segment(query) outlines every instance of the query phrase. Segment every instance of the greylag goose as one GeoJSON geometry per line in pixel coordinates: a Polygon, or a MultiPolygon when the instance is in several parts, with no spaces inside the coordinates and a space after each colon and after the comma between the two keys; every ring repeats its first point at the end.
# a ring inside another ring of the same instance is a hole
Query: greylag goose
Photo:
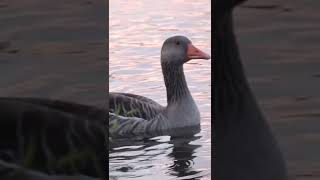
{"type": "Polygon", "coordinates": [[[21,179],[63,179],[62,175],[68,175],[72,179],[72,174],[75,179],[91,179],[78,176],[74,176],[80,174],[96,178],[105,177],[103,169],[105,162],[106,136],[106,110],[95,107],[56,100],[33,98],[20,98],[16,97],[6,98],[0,98],[0,142],[0,179],[10,179],[14,178],[21,179]],[[67,163],[61,163],[67,160],[67,163]],[[61,177],[57,178],[59,173],[61,177]]]}
{"type": "Polygon", "coordinates": [[[244,0],[217,0],[213,11],[214,23],[214,49],[215,61],[213,75],[215,83],[213,90],[214,90],[214,112],[213,127],[214,139],[216,151],[214,165],[214,179],[219,180],[223,179],[230,180],[284,180],[288,178],[287,175],[286,166],[279,148],[275,139],[257,104],[255,99],[250,89],[242,67],[241,61],[236,41],[233,30],[233,24],[232,13],[233,7],[242,2],[244,0]]]}
{"type": "Polygon", "coordinates": [[[0,174],[1,180],[15,180],[19,179],[24,180],[102,180],[102,178],[98,178],[81,175],[72,175],[74,176],[68,175],[49,175],[41,172],[35,171],[18,166],[15,164],[5,162],[0,159],[0,174]]]}
{"type": "Polygon", "coordinates": [[[148,98],[132,94],[124,93],[109,93],[109,131],[110,135],[123,135],[131,133],[141,133],[156,132],[183,127],[196,126],[200,124],[200,115],[197,107],[188,88],[186,80],[184,75],[183,64],[193,59],[210,59],[210,56],[192,45],[191,41],[187,38],[183,36],[175,36],[167,39],[164,43],[161,50],[161,65],[165,84],[167,93],[167,106],[165,107],[148,98]]]}

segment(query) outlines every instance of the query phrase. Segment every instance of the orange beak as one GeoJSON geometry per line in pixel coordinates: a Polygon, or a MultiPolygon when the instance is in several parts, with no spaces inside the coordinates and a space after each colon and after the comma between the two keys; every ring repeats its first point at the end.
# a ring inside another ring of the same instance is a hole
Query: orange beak
{"type": "Polygon", "coordinates": [[[195,59],[205,59],[207,60],[211,58],[210,55],[207,54],[202,51],[191,44],[188,44],[187,54],[188,60],[195,59]]]}

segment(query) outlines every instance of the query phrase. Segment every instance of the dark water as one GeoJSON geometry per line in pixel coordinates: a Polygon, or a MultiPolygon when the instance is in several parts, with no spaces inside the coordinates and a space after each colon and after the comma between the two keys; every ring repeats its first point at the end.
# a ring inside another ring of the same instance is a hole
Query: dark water
{"type": "Polygon", "coordinates": [[[102,1],[66,0],[61,1],[35,0],[22,1],[18,0],[0,0],[0,96],[26,96],[52,98],[78,102],[91,105],[102,106],[106,103],[106,86],[107,80],[106,61],[107,53],[106,49],[107,41],[106,21],[107,15],[106,6],[106,2],[102,1]]]}
{"type": "Polygon", "coordinates": [[[289,167],[289,173],[292,178],[308,180],[320,179],[320,85],[320,60],[320,53],[319,49],[320,43],[319,31],[320,33],[319,14],[320,2],[311,0],[298,1],[286,0],[272,0],[267,2],[260,0],[252,0],[245,4],[236,10],[235,15],[236,28],[242,57],[247,71],[247,75],[254,91],[259,101],[279,140],[289,167]]]}
{"type": "MultiPolygon", "coordinates": [[[[186,0],[168,0],[160,1],[146,0],[138,1],[110,0],[109,32],[110,45],[109,73],[110,91],[126,92],[137,94],[148,97],[166,106],[166,93],[160,65],[160,51],[163,41],[168,37],[179,34],[189,37],[197,47],[208,53],[211,51],[211,13],[209,0],[194,1],[186,0]]],[[[146,140],[125,140],[111,144],[112,148],[109,152],[109,179],[135,179],[144,180],[157,179],[161,180],[170,179],[211,179],[211,77],[211,61],[196,60],[185,65],[185,73],[190,90],[201,112],[201,131],[190,137],[172,139],[168,136],[158,136],[146,140]]]]}

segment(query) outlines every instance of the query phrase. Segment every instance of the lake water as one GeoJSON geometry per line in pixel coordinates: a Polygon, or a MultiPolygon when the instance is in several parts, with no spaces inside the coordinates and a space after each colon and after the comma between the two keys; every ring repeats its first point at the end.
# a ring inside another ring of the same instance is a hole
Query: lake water
{"type": "Polygon", "coordinates": [[[107,95],[105,91],[107,82],[106,75],[106,65],[107,53],[106,49],[107,29],[105,25],[107,16],[106,2],[102,1],[91,2],[87,2],[72,0],[66,0],[57,2],[48,0],[30,0],[26,1],[14,0],[0,0],[0,70],[1,74],[0,83],[0,93],[2,97],[25,96],[59,99],[63,100],[104,107],[106,103],[107,95]]]}
{"type": "MultiPolygon", "coordinates": [[[[191,39],[194,45],[207,53],[211,53],[211,9],[209,0],[196,1],[186,0],[166,0],[160,1],[144,0],[138,1],[110,0],[109,6],[109,91],[132,93],[148,97],[166,106],[166,93],[160,65],[160,51],[163,41],[172,35],[184,35],[191,39]]],[[[125,140],[114,142],[109,152],[109,179],[155,179],[211,179],[211,60],[194,60],[184,66],[187,80],[190,90],[200,110],[201,116],[201,131],[190,138],[182,138],[170,139],[170,136],[159,136],[143,140],[125,140]]]]}
{"type": "Polygon", "coordinates": [[[298,0],[272,0],[268,1],[260,0],[250,0],[236,9],[234,14],[235,18],[235,28],[240,47],[242,59],[252,88],[264,113],[273,129],[277,137],[288,165],[289,173],[291,179],[302,180],[313,180],[320,179],[320,157],[319,153],[320,149],[320,80],[319,76],[320,58],[319,47],[320,43],[319,32],[320,32],[319,15],[320,2],[311,0],[300,1],[298,0]]]}

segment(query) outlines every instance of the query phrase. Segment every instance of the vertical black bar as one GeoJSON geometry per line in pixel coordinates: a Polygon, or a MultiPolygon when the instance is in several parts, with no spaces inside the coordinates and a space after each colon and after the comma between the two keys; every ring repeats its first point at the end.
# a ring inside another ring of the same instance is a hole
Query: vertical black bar
{"type": "MultiPolygon", "coordinates": [[[[107,98],[106,105],[106,109],[109,110],[109,0],[105,0],[106,2],[106,10],[107,14],[106,23],[106,48],[107,54],[106,65],[107,73],[106,80],[107,78],[106,89],[107,98]]],[[[105,179],[108,179],[109,175],[109,153],[108,148],[109,150],[109,145],[108,141],[109,137],[108,132],[107,133],[109,127],[107,117],[106,119],[106,126],[105,137],[106,145],[105,149],[106,153],[106,165],[105,172],[106,174],[105,179]]],[[[106,112],[106,116],[108,116],[107,114],[107,110],[106,112]]]]}

